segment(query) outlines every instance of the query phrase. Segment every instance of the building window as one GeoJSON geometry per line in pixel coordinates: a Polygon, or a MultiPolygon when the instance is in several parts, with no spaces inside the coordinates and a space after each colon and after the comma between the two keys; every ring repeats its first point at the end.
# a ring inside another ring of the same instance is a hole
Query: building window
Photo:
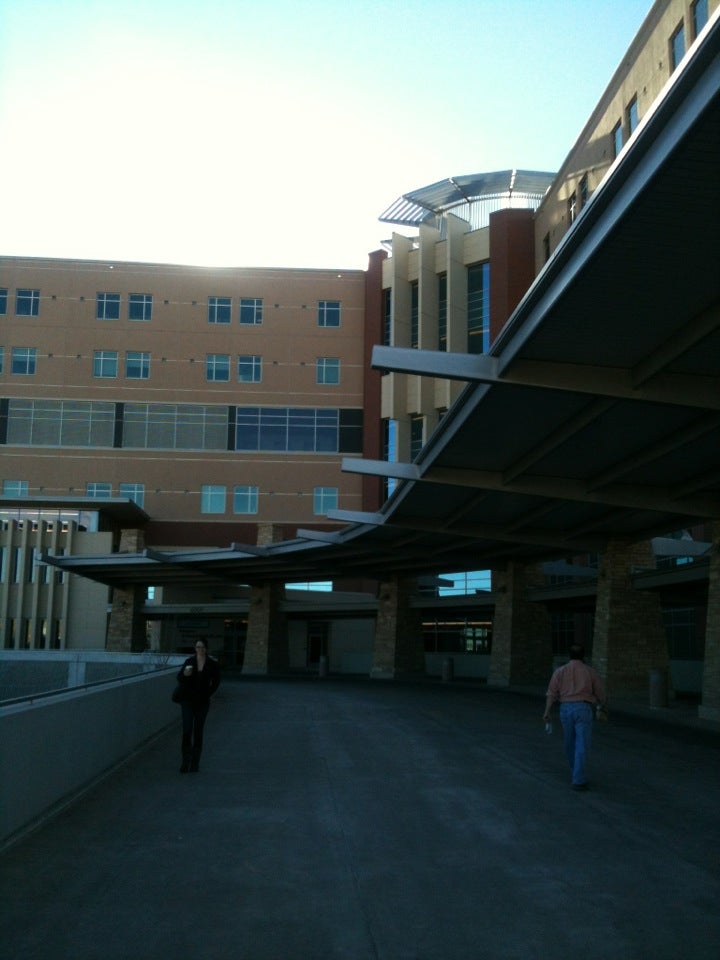
{"type": "Polygon", "coordinates": [[[16,290],[16,316],[38,316],[39,312],[40,294],[39,290],[21,289],[16,290]]]}
{"type": "Polygon", "coordinates": [[[438,349],[441,351],[447,351],[447,273],[441,273],[438,277],[438,349]]]}
{"type": "Polygon", "coordinates": [[[229,355],[210,354],[206,356],[206,380],[209,382],[229,382],[230,376],[230,359],[229,355]]]}
{"type": "Polygon", "coordinates": [[[685,53],[685,45],[684,26],[681,22],[671,37],[670,44],[670,51],[671,73],[677,68],[685,53]]]}
{"type": "Polygon", "coordinates": [[[110,293],[98,292],[96,296],[96,319],[105,320],[118,320],[120,317],[120,293],[110,293]]]}
{"type": "Polygon", "coordinates": [[[3,373],[4,361],[4,347],[0,346],[0,374],[3,373]]]}
{"type": "Polygon", "coordinates": [[[637,97],[634,97],[627,107],[627,123],[629,135],[631,136],[637,127],[639,119],[637,97]]]}
{"type": "Polygon", "coordinates": [[[88,482],[86,485],[86,496],[90,498],[107,499],[112,497],[112,484],[107,482],[88,482]]]}
{"type": "Polygon", "coordinates": [[[318,325],[321,327],[340,327],[341,305],[340,301],[322,300],[318,302],[318,325]]]}
{"type": "Polygon", "coordinates": [[[212,296],[208,298],[208,322],[212,324],[229,324],[231,321],[231,298],[227,297],[222,297],[212,296]]]}
{"type": "Polygon", "coordinates": [[[34,375],[36,372],[36,357],[37,353],[36,348],[25,348],[16,347],[12,348],[11,369],[12,374],[21,375],[34,375]]]}
{"type": "Polygon", "coordinates": [[[262,324],[263,318],[263,298],[241,298],[240,303],[240,324],[247,325],[257,325],[262,324]]]}
{"type": "Polygon", "coordinates": [[[337,509],[338,501],[338,488],[334,487],[315,487],[313,497],[313,509],[314,515],[326,515],[331,510],[337,509]]]}
{"type": "Polygon", "coordinates": [[[238,514],[258,514],[258,487],[254,486],[245,486],[239,485],[234,487],[233,502],[233,513],[238,514]]]}
{"type": "MultiPolygon", "coordinates": [[[[589,186],[587,173],[581,179],[579,189],[580,205],[581,209],[585,206],[589,199],[589,186]]],[[[549,234],[548,236],[548,243],[549,241],[549,234]]]]}
{"type": "Polygon", "coordinates": [[[571,225],[575,220],[577,216],[577,195],[574,190],[567,202],[568,224],[571,225]]]}
{"type": "Polygon", "coordinates": [[[115,424],[115,403],[104,401],[10,399],[8,409],[7,444],[39,446],[113,447],[115,424]]]}
{"type": "Polygon", "coordinates": [[[487,262],[468,267],[467,276],[468,289],[467,298],[468,352],[472,354],[486,353],[489,347],[490,311],[489,266],[487,262]]]}
{"type": "Polygon", "coordinates": [[[148,352],[126,351],[125,370],[125,375],[127,379],[139,379],[144,380],[150,378],[150,355],[148,352]]]}
{"type": "Polygon", "coordinates": [[[119,495],[132,501],[137,504],[142,509],[144,505],[144,485],[137,483],[119,483],[119,495]]]}
{"type": "Polygon", "coordinates": [[[221,514],[225,513],[226,496],[226,487],[223,485],[202,485],[201,490],[201,513],[206,514],[221,514]]]}
{"type": "Polygon", "coordinates": [[[550,236],[548,232],[543,238],[543,255],[545,264],[549,260],[550,256],[550,236]]]}
{"type": "Polygon", "coordinates": [[[220,405],[144,403],[125,402],[122,421],[122,448],[155,449],[214,450],[228,450],[228,407],[220,405]]]}
{"type": "Polygon", "coordinates": [[[150,321],[152,317],[152,295],[144,294],[130,294],[128,300],[128,319],[134,321],[150,321]]]}
{"type": "Polygon", "coordinates": [[[28,481],[16,480],[3,480],[3,496],[14,497],[24,497],[28,496],[29,490],[28,481]]]}
{"type": "Polygon", "coordinates": [[[699,34],[706,24],[708,20],[708,4],[707,0],[696,0],[691,6],[691,10],[693,30],[693,39],[696,39],[699,34]]]}
{"type": "Polygon", "coordinates": [[[382,291],[383,330],[382,339],[382,344],[388,346],[392,344],[392,292],[391,288],[387,288],[382,291]]]}
{"type": "Polygon", "coordinates": [[[262,379],[262,357],[258,355],[242,355],[238,357],[238,381],[246,383],[259,383],[262,379]]]}
{"type": "Polygon", "coordinates": [[[410,454],[411,460],[415,459],[422,449],[424,441],[424,417],[420,415],[411,416],[410,429],[410,454]]]}
{"type": "Polygon", "coordinates": [[[0,291],[0,315],[7,315],[7,305],[8,293],[7,288],[2,288],[0,291]]]}
{"type": "Polygon", "coordinates": [[[419,284],[417,280],[410,283],[410,347],[416,349],[419,345],[419,284]]]}
{"type": "Polygon", "coordinates": [[[622,126],[621,122],[618,122],[613,129],[611,134],[612,138],[613,158],[616,158],[621,152],[623,144],[623,139],[622,126]]]}
{"type": "Polygon", "coordinates": [[[117,377],[118,363],[118,356],[117,351],[95,351],[93,363],[93,376],[97,378],[113,378],[117,377]]]}
{"type": "MultiPolygon", "coordinates": [[[[350,442],[340,451],[340,418],[338,409],[325,408],[246,407],[239,407],[236,412],[236,426],[235,447],[236,451],[316,452],[351,452],[362,447],[361,437],[356,441],[354,432],[352,436],[354,443],[350,442]]],[[[342,411],[346,414],[353,411],[342,411]]]]}
{"type": "Polygon", "coordinates": [[[332,385],[338,385],[340,382],[340,360],[337,358],[317,358],[316,367],[316,380],[317,384],[332,385]]]}

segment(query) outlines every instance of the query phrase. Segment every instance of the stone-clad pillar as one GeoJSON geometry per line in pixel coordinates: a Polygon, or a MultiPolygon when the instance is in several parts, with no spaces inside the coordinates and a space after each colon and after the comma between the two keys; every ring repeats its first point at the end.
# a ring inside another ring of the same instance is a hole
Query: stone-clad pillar
{"type": "Polygon", "coordinates": [[[631,578],[634,571],[654,569],[656,565],[650,541],[632,543],[622,540],[610,541],[601,557],[599,565],[592,661],[605,683],[610,697],[621,695],[648,695],[650,671],[654,669],[669,670],[669,663],[667,636],[663,620],[659,595],[655,592],[635,590],[631,578]]]}
{"type": "Polygon", "coordinates": [[[372,666],[370,676],[379,679],[391,679],[397,674],[410,674],[425,673],[424,645],[420,612],[410,606],[410,597],[416,592],[417,580],[393,577],[379,585],[378,604],[372,666]]]}
{"type": "MultiPolygon", "coordinates": [[[[105,648],[110,651],[123,652],[143,652],[147,645],[145,617],[141,614],[141,608],[147,597],[147,588],[143,585],[129,585],[123,588],[114,588],[112,592],[112,601],[105,648]]],[[[118,553],[139,553],[145,549],[145,534],[143,529],[129,528],[121,531],[118,553]]]]}
{"type": "Polygon", "coordinates": [[[488,686],[504,687],[512,684],[541,685],[547,684],[552,668],[552,648],[550,616],[544,603],[532,602],[527,599],[527,589],[545,584],[540,566],[509,562],[504,570],[492,571],[494,596],[496,600],[493,624],[492,646],[488,679],[488,686]]]}
{"type": "Polygon", "coordinates": [[[284,583],[264,582],[251,586],[247,634],[242,673],[249,675],[262,675],[284,673],[289,670],[289,652],[287,618],[281,610],[281,605],[285,595],[284,583]]]}
{"type": "Polygon", "coordinates": [[[698,713],[700,718],[709,720],[720,721],[720,521],[716,521],[712,527],[712,545],[710,557],[707,614],[703,671],[702,700],[698,713]]]}

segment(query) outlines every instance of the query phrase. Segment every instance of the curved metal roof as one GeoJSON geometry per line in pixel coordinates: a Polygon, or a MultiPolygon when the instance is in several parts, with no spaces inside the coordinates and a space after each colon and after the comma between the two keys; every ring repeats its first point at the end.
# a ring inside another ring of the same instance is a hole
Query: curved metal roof
{"type": "Polygon", "coordinates": [[[381,214],[379,221],[410,226],[415,226],[456,207],[497,198],[526,198],[540,201],[555,178],[556,173],[510,169],[505,170],[449,177],[438,182],[404,194],[381,214]]]}

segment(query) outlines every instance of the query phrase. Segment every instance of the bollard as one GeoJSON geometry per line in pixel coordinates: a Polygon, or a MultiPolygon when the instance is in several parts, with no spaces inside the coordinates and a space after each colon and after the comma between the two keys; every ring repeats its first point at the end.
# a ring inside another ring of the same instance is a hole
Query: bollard
{"type": "Polygon", "coordinates": [[[668,706],[668,685],[667,672],[662,669],[652,669],[649,674],[649,704],[651,708],[664,708],[668,706]]]}
{"type": "Polygon", "coordinates": [[[327,677],[328,673],[328,661],[326,656],[320,656],[319,660],[318,669],[318,675],[321,679],[327,677]]]}
{"type": "Polygon", "coordinates": [[[447,657],[443,660],[442,669],[442,678],[443,682],[449,682],[453,680],[454,676],[454,662],[452,657],[447,657]]]}

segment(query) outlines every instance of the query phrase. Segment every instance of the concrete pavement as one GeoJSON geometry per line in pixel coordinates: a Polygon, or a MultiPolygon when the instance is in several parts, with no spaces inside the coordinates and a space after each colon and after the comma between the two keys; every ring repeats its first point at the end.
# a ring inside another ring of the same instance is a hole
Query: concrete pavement
{"type": "Polygon", "coordinates": [[[543,734],[543,699],[474,685],[332,680],[232,680],[221,687],[208,719],[205,751],[199,775],[179,776],[179,727],[163,735],[59,815],[0,855],[3,955],[14,960],[195,960],[476,960],[542,960],[565,956],[610,960],[701,960],[720,956],[720,830],[717,813],[720,779],[720,737],[708,730],[617,714],[596,729],[588,794],[571,791],[557,720],[551,737],[543,734]]]}

